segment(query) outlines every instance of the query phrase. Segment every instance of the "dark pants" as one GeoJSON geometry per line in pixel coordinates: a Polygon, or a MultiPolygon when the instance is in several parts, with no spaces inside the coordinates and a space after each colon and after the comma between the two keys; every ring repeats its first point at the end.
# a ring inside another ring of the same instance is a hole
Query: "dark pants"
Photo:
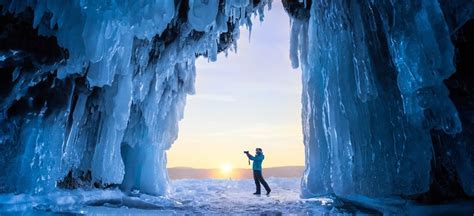
{"type": "Polygon", "coordinates": [[[264,179],[262,175],[262,171],[258,170],[254,170],[253,172],[253,176],[255,181],[256,187],[256,193],[260,193],[261,192],[261,188],[260,184],[262,184],[268,193],[269,190],[270,192],[270,188],[264,179]]]}

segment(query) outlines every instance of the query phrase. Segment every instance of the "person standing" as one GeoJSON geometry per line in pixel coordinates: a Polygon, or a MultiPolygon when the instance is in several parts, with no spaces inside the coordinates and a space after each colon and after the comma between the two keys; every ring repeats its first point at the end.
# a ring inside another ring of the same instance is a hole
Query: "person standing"
{"type": "Polygon", "coordinates": [[[271,191],[271,190],[267,183],[264,179],[262,173],[262,163],[264,159],[264,157],[263,152],[261,148],[256,148],[256,151],[255,156],[251,155],[248,151],[244,151],[244,152],[248,158],[248,159],[253,161],[252,167],[254,180],[255,180],[256,187],[256,191],[253,195],[260,195],[261,193],[261,188],[260,184],[262,184],[266,190],[268,196],[269,195],[271,191]]]}

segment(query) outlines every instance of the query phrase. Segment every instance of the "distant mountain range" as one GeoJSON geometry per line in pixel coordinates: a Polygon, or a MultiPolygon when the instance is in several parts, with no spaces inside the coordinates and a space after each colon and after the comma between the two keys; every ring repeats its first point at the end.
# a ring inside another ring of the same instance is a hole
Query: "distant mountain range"
{"type": "MultiPolygon", "coordinates": [[[[168,174],[171,179],[235,179],[240,179],[253,178],[251,169],[244,169],[240,168],[238,169],[234,169],[230,172],[226,173],[219,169],[204,169],[185,167],[174,167],[172,168],[168,168],[168,174]]],[[[276,167],[264,168],[263,173],[264,177],[301,177],[304,171],[304,166],[286,166],[282,167],[276,167]]]]}

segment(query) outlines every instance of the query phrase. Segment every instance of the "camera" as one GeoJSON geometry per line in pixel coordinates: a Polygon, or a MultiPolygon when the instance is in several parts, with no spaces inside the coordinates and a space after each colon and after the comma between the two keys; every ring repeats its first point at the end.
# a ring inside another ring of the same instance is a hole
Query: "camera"
{"type": "Polygon", "coordinates": [[[244,151],[244,153],[249,153],[249,151],[244,151]]]}

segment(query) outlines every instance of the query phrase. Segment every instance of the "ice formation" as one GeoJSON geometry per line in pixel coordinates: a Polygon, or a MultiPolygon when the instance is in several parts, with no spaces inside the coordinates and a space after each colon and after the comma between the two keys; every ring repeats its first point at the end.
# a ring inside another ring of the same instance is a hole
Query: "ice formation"
{"type": "MultiPolygon", "coordinates": [[[[456,70],[454,63],[455,49],[450,36],[467,21],[474,17],[472,1],[439,1],[435,0],[405,1],[367,1],[363,0],[347,1],[307,1],[303,3],[290,2],[286,4],[287,11],[292,17],[290,58],[294,67],[301,65],[303,73],[303,126],[306,151],[306,169],[302,182],[302,195],[308,197],[332,193],[342,196],[353,194],[362,194],[372,196],[401,195],[415,195],[429,192],[439,183],[462,184],[461,192],[474,196],[474,151],[472,140],[466,139],[442,143],[451,147],[444,149],[460,156],[448,155],[445,161],[451,161],[460,166],[450,167],[454,170],[445,171],[445,175],[452,175],[452,182],[441,182],[435,174],[435,170],[447,164],[436,164],[438,155],[433,146],[435,142],[434,134],[440,133],[453,137],[462,132],[463,125],[455,106],[450,99],[448,89],[444,83],[456,70]]],[[[465,128],[472,129],[472,122],[465,121],[465,128]]],[[[444,195],[452,191],[444,191],[444,195]]]]}
{"type": "Polygon", "coordinates": [[[3,171],[0,177],[0,192],[42,193],[51,191],[58,187],[68,188],[119,185],[125,191],[136,189],[148,194],[165,194],[167,190],[166,157],[165,152],[177,137],[178,121],[182,118],[186,95],[194,93],[195,61],[196,56],[203,55],[214,61],[218,53],[234,47],[239,35],[239,25],[251,25],[249,17],[255,14],[263,16],[263,9],[269,2],[265,0],[259,1],[237,0],[141,1],[98,1],[94,0],[54,1],[27,1],[5,0],[0,2],[3,28],[1,49],[2,91],[0,123],[0,145],[2,152],[0,163],[3,171]]]}
{"type": "MultiPolygon", "coordinates": [[[[220,0],[120,1],[73,0],[65,1],[1,0],[0,87],[0,140],[1,158],[0,192],[47,193],[57,188],[100,187],[119,185],[125,191],[136,189],[149,194],[167,194],[166,158],[165,150],[170,148],[178,133],[178,121],[182,118],[186,95],[194,92],[195,56],[204,56],[215,62],[218,53],[234,47],[242,24],[251,27],[250,18],[253,14],[263,16],[263,9],[271,0],[220,0]]],[[[368,0],[314,0],[310,1],[282,0],[291,18],[290,58],[294,67],[301,67],[303,79],[302,115],[306,153],[306,169],[302,182],[302,195],[306,197],[330,194],[342,196],[356,194],[373,196],[430,194],[456,192],[455,197],[462,195],[474,196],[474,159],[472,111],[473,80],[458,67],[468,61],[469,49],[463,50],[462,46],[473,42],[471,34],[474,3],[468,0],[400,0],[396,1],[368,0]],[[446,78],[456,83],[445,86],[446,78]]]]}

